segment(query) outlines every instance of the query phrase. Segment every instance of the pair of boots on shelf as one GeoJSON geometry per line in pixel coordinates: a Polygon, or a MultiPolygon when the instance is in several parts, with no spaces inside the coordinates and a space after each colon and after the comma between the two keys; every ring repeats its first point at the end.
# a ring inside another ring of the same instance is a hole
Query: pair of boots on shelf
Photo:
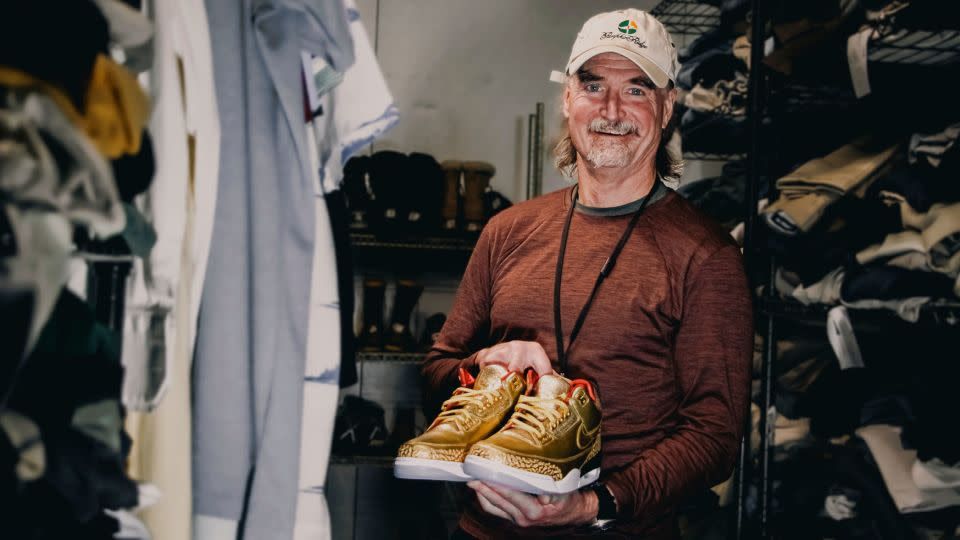
{"type": "Polygon", "coordinates": [[[370,156],[354,156],[344,166],[344,190],[351,216],[350,228],[355,231],[389,235],[406,234],[425,236],[442,232],[453,233],[477,233],[491,216],[511,205],[510,201],[499,193],[490,189],[490,181],[496,171],[493,165],[478,161],[445,161],[441,166],[431,155],[414,152],[408,155],[392,151],[379,151],[370,156]]]}
{"type": "Polygon", "coordinates": [[[487,162],[446,160],[441,164],[444,180],[443,203],[441,214],[443,232],[461,231],[472,233],[479,232],[490,215],[487,209],[486,197],[489,192],[490,182],[495,173],[495,167],[487,162]]]}
{"type": "Polygon", "coordinates": [[[362,352],[415,352],[428,350],[445,322],[445,316],[441,313],[435,314],[427,319],[423,339],[418,343],[410,329],[411,316],[423,290],[423,286],[413,280],[401,279],[397,281],[395,295],[387,328],[383,328],[383,319],[386,285],[386,281],[378,278],[366,278],[363,287],[363,327],[358,338],[358,350],[362,352]]]}
{"type": "Polygon", "coordinates": [[[351,230],[394,233],[428,234],[438,228],[443,192],[443,173],[434,156],[415,152],[408,155],[393,151],[379,151],[370,156],[355,156],[346,163],[344,169],[344,191],[351,214],[351,230]]]}
{"type": "Polygon", "coordinates": [[[441,207],[443,196],[443,171],[434,156],[415,152],[408,155],[399,152],[384,150],[375,153],[371,156],[354,156],[344,166],[344,191],[351,214],[351,230],[391,234],[402,233],[425,235],[434,232],[439,228],[441,207]]]}

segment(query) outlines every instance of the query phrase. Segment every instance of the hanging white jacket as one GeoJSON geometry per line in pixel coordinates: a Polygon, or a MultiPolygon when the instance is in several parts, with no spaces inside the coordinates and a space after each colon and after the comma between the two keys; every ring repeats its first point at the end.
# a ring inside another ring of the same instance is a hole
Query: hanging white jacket
{"type": "Polygon", "coordinates": [[[157,158],[156,176],[147,197],[146,211],[157,232],[157,244],[134,278],[141,281],[131,289],[125,333],[124,362],[128,370],[141,370],[145,382],[141,393],[125,388],[127,407],[152,412],[129,415],[127,426],[135,441],[131,456],[131,473],[139,480],[157,485],[163,495],[157,504],[144,512],[144,520],[156,538],[191,538],[191,448],[190,367],[196,336],[197,321],[212,232],[218,181],[220,133],[208,23],[203,0],[165,0],[153,3],[155,62],[150,77],[155,106],[150,125],[157,158]],[[149,363],[164,362],[163,381],[149,381],[156,367],[149,363]]]}

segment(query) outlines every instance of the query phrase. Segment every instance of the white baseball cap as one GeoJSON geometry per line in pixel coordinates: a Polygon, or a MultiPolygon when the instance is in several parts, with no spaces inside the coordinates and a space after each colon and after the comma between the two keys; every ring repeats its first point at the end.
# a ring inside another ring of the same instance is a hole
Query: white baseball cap
{"type": "Polygon", "coordinates": [[[619,54],[631,60],[647,74],[657,87],[666,87],[669,81],[676,83],[676,77],[680,67],[675,46],[668,31],[659,21],[647,12],[632,8],[610,12],[597,14],[585,22],[575,40],[565,72],[567,76],[572,75],[589,59],[601,53],[610,52],[619,54]]]}

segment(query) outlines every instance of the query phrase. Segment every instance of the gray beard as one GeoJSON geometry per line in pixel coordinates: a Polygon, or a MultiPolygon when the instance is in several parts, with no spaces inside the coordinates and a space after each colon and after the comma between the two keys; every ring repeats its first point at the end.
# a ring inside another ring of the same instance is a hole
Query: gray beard
{"type": "Polygon", "coordinates": [[[628,153],[626,145],[613,141],[605,141],[599,144],[594,145],[584,158],[595,168],[618,168],[626,166],[628,162],[628,153]]]}

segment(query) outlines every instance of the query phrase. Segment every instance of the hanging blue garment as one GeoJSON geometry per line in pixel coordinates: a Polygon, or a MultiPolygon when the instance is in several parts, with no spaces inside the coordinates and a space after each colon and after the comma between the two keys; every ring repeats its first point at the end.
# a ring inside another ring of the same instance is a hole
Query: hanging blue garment
{"type": "Polygon", "coordinates": [[[336,69],[344,72],[354,59],[344,11],[340,0],[207,0],[221,128],[220,178],[213,236],[199,319],[193,383],[194,537],[200,540],[243,539],[284,539],[292,536],[297,490],[303,380],[314,238],[314,188],[306,139],[300,51],[324,57],[336,69]]]}

